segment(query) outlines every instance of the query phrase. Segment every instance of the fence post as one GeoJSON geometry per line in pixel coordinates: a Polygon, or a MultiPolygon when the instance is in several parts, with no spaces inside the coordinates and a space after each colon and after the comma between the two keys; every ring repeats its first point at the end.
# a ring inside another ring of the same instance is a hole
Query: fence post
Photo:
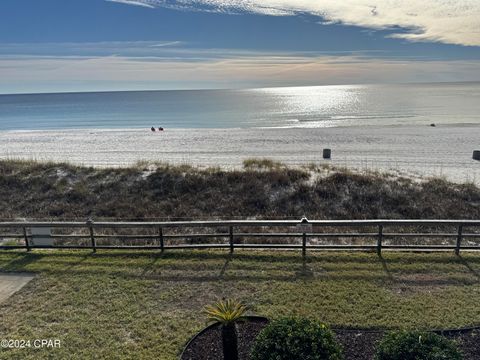
{"type": "Polygon", "coordinates": [[[230,226],[229,229],[229,237],[230,249],[230,253],[233,253],[234,251],[234,241],[233,230],[233,226],[230,226]]]}
{"type": "Polygon", "coordinates": [[[307,232],[311,232],[312,230],[312,225],[308,223],[310,222],[308,220],[305,216],[303,216],[298,225],[297,223],[297,229],[302,232],[302,256],[305,257],[306,255],[307,236],[307,232]]]}
{"type": "Polygon", "coordinates": [[[379,228],[377,243],[377,255],[380,256],[381,256],[382,249],[383,233],[383,224],[381,224],[380,223],[379,228]]]}
{"type": "Polygon", "coordinates": [[[27,231],[26,227],[23,227],[23,234],[24,236],[25,244],[27,251],[31,251],[31,249],[28,238],[27,231]]]}
{"type": "Polygon", "coordinates": [[[91,241],[91,246],[94,253],[96,252],[96,244],[94,236],[93,224],[93,220],[90,218],[89,218],[86,223],[89,228],[90,235],[91,241]]]}
{"type": "Polygon", "coordinates": [[[307,234],[304,232],[302,235],[302,256],[305,257],[306,255],[306,246],[307,238],[307,234]]]}
{"type": "Polygon", "coordinates": [[[458,255],[459,255],[461,246],[463,230],[463,225],[459,225],[458,228],[458,232],[456,245],[455,254],[458,255]]]}
{"type": "Polygon", "coordinates": [[[163,228],[161,227],[159,227],[159,238],[160,242],[161,252],[164,252],[164,245],[163,228]]]}

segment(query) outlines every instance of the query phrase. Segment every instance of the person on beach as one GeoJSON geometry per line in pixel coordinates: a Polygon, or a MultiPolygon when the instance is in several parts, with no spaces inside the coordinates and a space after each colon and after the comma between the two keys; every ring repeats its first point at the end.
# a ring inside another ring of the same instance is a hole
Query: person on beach
{"type": "Polygon", "coordinates": [[[152,125],[151,130],[153,132],[157,131],[156,130],[152,125]]]}

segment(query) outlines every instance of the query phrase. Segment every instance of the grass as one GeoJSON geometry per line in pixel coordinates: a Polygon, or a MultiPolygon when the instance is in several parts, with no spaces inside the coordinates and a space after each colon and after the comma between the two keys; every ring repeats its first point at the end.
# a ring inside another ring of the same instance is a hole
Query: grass
{"type": "Polygon", "coordinates": [[[423,181],[394,177],[378,173],[358,174],[342,169],[319,167],[289,168],[271,160],[246,160],[245,169],[228,171],[216,168],[202,169],[185,166],[139,163],[129,168],[101,169],[54,163],[40,163],[28,161],[0,161],[0,219],[26,218],[31,219],[79,220],[91,217],[95,220],[108,219],[120,220],[230,218],[292,218],[299,219],[304,215],[311,219],[354,219],[397,218],[480,219],[480,189],[473,184],[453,184],[441,179],[430,179],[423,181]]]}
{"type": "Polygon", "coordinates": [[[280,162],[269,159],[263,158],[264,159],[250,158],[249,159],[245,159],[243,162],[243,167],[248,170],[271,170],[269,171],[285,168],[285,166],[280,162]]]}
{"type": "MultiPolygon", "coordinates": [[[[299,315],[324,321],[334,326],[385,328],[446,328],[480,324],[480,254],[464,254],[460,258],[450,253],[417,254],[385,252],[382,259],[371,253],[309,253],[305,261],[297,252],[237,251],[232,257],[222,251],[169,251],[164,254],[99,251],[96,255],[86,251],[35,251],[31,253],[12,250],[0,253],[0,271],[38,273],[37,277],[22,290],[0,305],[0,338],[31,339],[60,339],[63,345],[58,349],[0,350],[0,359],[66,358],[71,359],[110,359],[114,353],[117,359],[176,359],[186,341],[207,323],[202,307],[223,298],[234,298],[246,304],[257,314],[274,318],[284,315],[299,315]]],[[[246,162],[244,170],[201,169],[185,166],[139,163],[129,168],[115,169],[99,169],[65,164],[24,161],[0,161],[0,219],[27,219],[83,220],[87,218],[125,220],[141,219],[268,218],[353,219],[397,218],[480,219],[480,189],[472,184],[453,184],[441,179],[418,181],[376,173],[358,174],[345,170],[312,166],[294,169],[275,162],[254,159],[246,162]]]]}
{"type": "Polygon", "coordinates": [[[6,359],[66,358],[73,359],[109,359],[114,354],[117,359],[176,359],[186,341],[208,323],[202,307],[222,298],[235,298],[248,305],[254,313],[275,318],[285,315],[299,315],[324,321],[334,326],[384,328],[448,328],[480,324],[480,255],[468,252],[459,257],[451,253],[385,253],[382,259],[371,253],[310,252],[304,261],[298,252],[237,251],[233,256],[221,251],[170,251],[163,254],[101,251],[95,254],[84,251],[10,251],[0,253],[0,271],[38,273],[37,277],[19,292],[0,305],[0,338],[32,339],[41,338],[61,339],[62,346],[58,349],[43,349],[1,350],[0,357],[6,359]]]}

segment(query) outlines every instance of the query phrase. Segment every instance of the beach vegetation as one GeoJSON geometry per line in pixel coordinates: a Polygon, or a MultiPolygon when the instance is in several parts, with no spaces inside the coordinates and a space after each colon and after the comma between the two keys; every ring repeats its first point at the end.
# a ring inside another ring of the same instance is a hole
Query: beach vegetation
{"type": "Polygon", "coordinates": [[[418,181],[412,178],[387,176],[373,173],[365,174],[334,168],[314,170],[310,169],[273,166],[263,167],[261,172],[250,167],[240,170],[226,170],[217,168],[201,169],[186,165],[177,166],[162,164],[148,165],[126,168],[97,168],[77,166],[64,163],[48,163],[8,160],[0,162],[0,217],[4,219],[24,218],[29,219],[84,219],[91,217],[96,220],[106,219],[125,220],[169,219],[274,218],[300,218],[304,215],[311,219],[370,219],[381,218],[398,219],[403,218],[480,219],[480,189],[472,183],[458,184],[435,178],[418,181]]]}
{"type": "Polygon", "coordinates": [[[243,165],[244,169],[251,170],[277,170],[285,167],[284,163],[279,162],[266,158],[250,158],[243,161],[243,165]]]}

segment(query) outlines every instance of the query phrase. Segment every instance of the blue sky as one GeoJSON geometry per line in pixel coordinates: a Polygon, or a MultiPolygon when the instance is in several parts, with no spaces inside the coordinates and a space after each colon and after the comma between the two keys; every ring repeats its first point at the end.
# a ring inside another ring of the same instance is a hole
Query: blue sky
{"type": "Polygon", "coordinates": [[[402,0],[150,0],[2,0],[0,4],[0,93],[148,89],[228,88],[393,82],[466,81],[480,81],[480,2],[476,0],[402,0]]]}

